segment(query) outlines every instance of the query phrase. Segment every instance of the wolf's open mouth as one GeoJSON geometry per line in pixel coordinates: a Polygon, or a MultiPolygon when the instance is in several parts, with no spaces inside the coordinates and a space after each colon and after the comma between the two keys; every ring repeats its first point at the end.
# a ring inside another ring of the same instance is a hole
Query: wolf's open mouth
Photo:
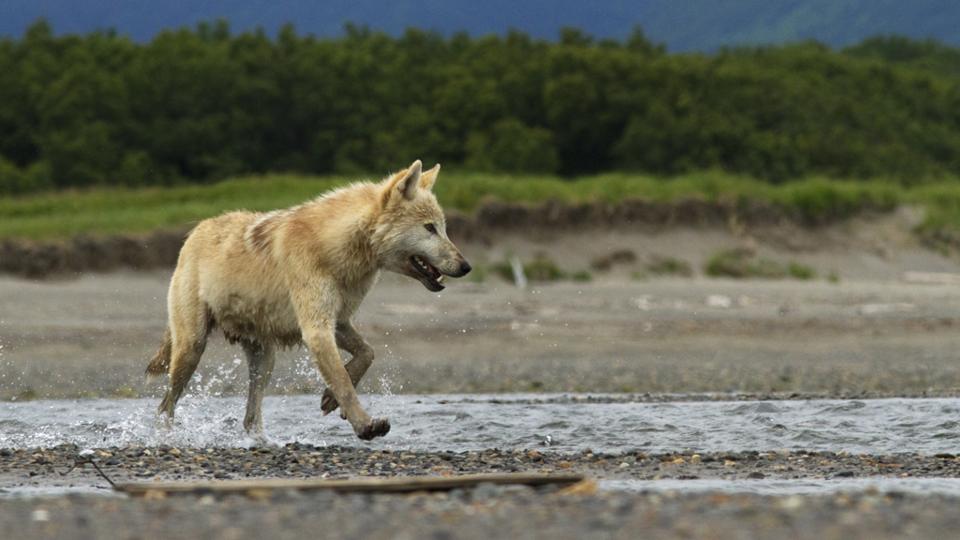
{"type": "Polygon", "coordinates": [[[414,271],[414,275],[428,290],[436,292],[445,289],[442,283],[444,275],[436,268],[419,256],[413,255],[410,259],[411,265],[414,271]]]}

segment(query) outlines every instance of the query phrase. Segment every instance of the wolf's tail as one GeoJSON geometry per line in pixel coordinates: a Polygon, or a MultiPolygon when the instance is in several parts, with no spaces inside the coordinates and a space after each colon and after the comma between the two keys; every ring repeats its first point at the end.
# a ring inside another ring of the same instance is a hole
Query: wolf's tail
{"type": "Polygon", "coordinates": [[[146,374],[149,376],[159,376],[167,373],[170,365],[172,344],[171,333],[168,327],[164,332],[163,342],[146,368],[146,374]]]}

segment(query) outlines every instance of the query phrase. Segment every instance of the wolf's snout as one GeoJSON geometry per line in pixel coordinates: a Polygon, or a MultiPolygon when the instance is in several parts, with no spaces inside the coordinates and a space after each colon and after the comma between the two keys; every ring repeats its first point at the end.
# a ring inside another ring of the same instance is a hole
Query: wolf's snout
{"type": "Polygon", "coordinates": [[[460,265],[458,273],[455,277],[461,277],[466,275],[472,270],[472,266],[465,260],[463,260],[460,265]]]}

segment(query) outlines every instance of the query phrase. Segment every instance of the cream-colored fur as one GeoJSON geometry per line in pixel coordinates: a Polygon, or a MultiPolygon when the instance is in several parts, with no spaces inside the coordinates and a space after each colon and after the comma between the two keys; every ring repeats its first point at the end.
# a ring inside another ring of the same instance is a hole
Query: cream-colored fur
{"type": "Polygon", "coordinates": [[[373,350],[353,328],[351,318],[383,269],[418,278],[430,290],[441,290],[444,275],[460,277],[471,268],[446,234],[444,215],[431,190],[439,171],[439,165],[424,173],[419,161],[378,183],[358,183],[328,193],[296,207],[266,213],[232,212],[200,222],[184,243],[170,285],[168,298],[169,326],[162,345],[147,370],[150,374],[170,373],[169,387],[159,409],[171,421],[177,402],[201,358],[210,331],[219,327],[228,339],[243,345],[248,360],[250,384],[244,427],[250,432],[262,432],[261,407],[263,392],[272,372],[275,348],[303,343],[309,348],[328,387],[320,406],[325,415],[339,407],[359,438],[369,439],[389,432],[389,421],[371,418],[360,405],[355,388],[373,360],[373,350]],[[344,367],[337,348],[342,348],[353,356],[344,367]]]}

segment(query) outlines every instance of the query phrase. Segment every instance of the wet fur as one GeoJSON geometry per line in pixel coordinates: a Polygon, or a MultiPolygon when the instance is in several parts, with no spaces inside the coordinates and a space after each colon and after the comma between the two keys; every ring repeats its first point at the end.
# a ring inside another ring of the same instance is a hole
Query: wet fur
{"type": "Polygon", "coordinates": [[[443,213],[431,191],[440,167],[421,173],[420,161],[378,183],[357,183],[291,208],[265,213],[239,211],[202,221],[189,235],[181,251],[168,293],[169,324],[163,343],[146,370],[149,375],[170,374],[169,386],[159,411],[172,421],[175,406],[201,358],[210,332],[219,328],[229,341],[243,345],[251,374],[245,428],[252,432],[262,431],[261,405],[264,389],[270,380],[276,348],[307,344],[328,387],[321,406],[325,414],[339,407],[361,439],[384,435],[390,428],[386,419],[372,420],[358,403],[355,387],[373,361],[373,351],[349,321],[383,269],[417,277],[408,260],[413,254],[423,258],[444,275],[459,276],[469,271],[469,266],[446,234],[443,213]],[[344,367],[337,348],[342,348],[353,356],[344,367]],[[439,234],[425,232],[425,223],[435,223],[439,234]]]}

